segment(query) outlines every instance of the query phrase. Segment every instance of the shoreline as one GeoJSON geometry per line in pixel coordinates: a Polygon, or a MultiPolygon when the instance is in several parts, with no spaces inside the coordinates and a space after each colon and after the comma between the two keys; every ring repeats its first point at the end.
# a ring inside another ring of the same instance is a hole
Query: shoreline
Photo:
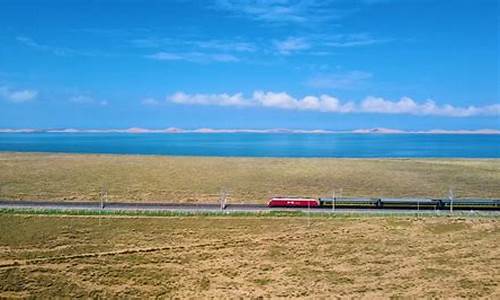
{"type": "Polygon", "coordinates": [[[101,152],[70,152],[48,151],[20,151],[0,150],[0,154],[14,154],[35,155],[39,154],[54,155],[75,155],[80,156],[93,155],[97,156],[144,157],[173,158],[203,158],[226,159],[270,159],[297,160],[339,160],[396,160],[400,161],[415,160],[478,160],[500,160],[500,157],[427,157],[423,156],[419,157],[396,156],[390,157],[378,157],[374,156],[368,157],[340,156],[260,156],[242,156],[220,155],[209,155],[159,154],[137,153],[123,153],[101,152]]]}

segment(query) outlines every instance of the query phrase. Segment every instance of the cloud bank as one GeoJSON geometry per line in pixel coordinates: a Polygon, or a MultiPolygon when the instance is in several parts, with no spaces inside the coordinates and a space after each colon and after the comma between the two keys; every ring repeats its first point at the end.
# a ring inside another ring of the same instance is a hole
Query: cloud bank
{"type": "Polygon", "coordinates": [[[423,102],[418,102],[408,97],[403,97],[399,100],[394,101],[378,97],[368,96],[359,102],[347,101],[343,102],[337,98],[329,95],[311,96],[306,96],[302,98],[296,98],[284,92],[272,92],[256,91],[249,97],[245,97],[242,93],[230,94],[225,93],[219,94],[188,94],[181,91],[167,97],[170,102],[178,104],[191,105],[221,106],[244,107],[260,107],[290,110],[309,111],[339,113],[366,113],[389,114],[404,114],[422,116],[469,117],[480,116],[500,116],[500,104],[496,103],[491,105],[481,106],[469,106],[463,107],[446,104],[442,105],[438,104],[432,100],[427,100],[423,102]]]}

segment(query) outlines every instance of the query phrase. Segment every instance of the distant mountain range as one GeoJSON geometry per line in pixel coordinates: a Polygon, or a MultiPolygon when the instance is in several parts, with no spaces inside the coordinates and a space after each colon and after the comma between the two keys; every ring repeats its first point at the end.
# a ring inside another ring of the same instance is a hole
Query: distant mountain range
{"type": "Polygon", "coordinates": [[[325,130],[318,129],[314,130],[286,129],[282,128],[268,129],[214,129],[210,128],[188,129],[175,128],[155,129],[150,129],[133,127],[125,129],[81,129],[67,128],[37,129],[28,128],[20,129],[10,129],[8,128],[0,129],[0,133],[133,133],[137,134],[146,133],[163,133],[167,134],[182,133],[263,133],[269,133],[324,134],[337,134],[344,133],[367,134],[500,134],[500,130],[494,129],[464,130],[446,130],[438,129],[419,131],[412,131],[384,128],[376,128],[349,130],[345,131],[325,130]]]}

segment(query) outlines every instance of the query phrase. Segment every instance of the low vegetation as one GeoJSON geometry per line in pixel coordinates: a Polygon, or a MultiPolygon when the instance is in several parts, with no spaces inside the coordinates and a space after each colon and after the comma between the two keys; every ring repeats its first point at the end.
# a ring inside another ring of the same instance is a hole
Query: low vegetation
{"type": "Polygon", "coordinates": [[[222,189],[226,188],[231,193],[229,201],[263,203],[271,195],[290,195],[319,196],[330,195],[334,187],[338,192],[342,187],[344,196],[395,197],[446,197],[450,186],[457,197],[500,198],[500,160],[422,159],[330,159],[248,158],[191,157],[50,154],[0,153],[0,199],[59,200],[97,200],[103,187],[108,190],[109,201],[216,202],[222,189]]]}
{"type": "Polygon", "coordinates": [[[334,297],[359,298],[482,298],[498,299],[500,295],[500,240],[499,219],[491,218],[474,219],[451,217],[429,217],[425,218],[403,217],[338,218],[274,217],[224,217],[214,216],[166,217],[23,215],[1,213],[0,218],[0,298],[8,297],[73,298],[77,297],[132,298],[252,298],[269,297],[330,298],[334,297]]]}

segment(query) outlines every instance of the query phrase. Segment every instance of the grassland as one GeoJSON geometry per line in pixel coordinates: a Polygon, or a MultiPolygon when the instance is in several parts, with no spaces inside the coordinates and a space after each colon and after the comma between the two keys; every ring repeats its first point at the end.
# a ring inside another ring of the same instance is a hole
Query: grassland
{"type": "Polygon", "coordinates": [[[339,218],[271,217],[265,218],[243,217],[165,217],[154,218],[124,217],[41,216],[0,214],[0,297],[35,297],[44,298],[63,297],[214,298],[300,297],[314,298],[351,297],[371,299],[392,297],[431,298],[437,297],[498,299],[500,295],[500,228],[498,219],[422,218],[339,218]]]}
{"type": "Polygon", "coordinates": [[[107,188],[110,201],[138,201],[203,202],[216,201],[223,186],[231,192],[231,202],[264,202],[271,195],[296,195],[315,196],[330,195],[333,188],[342,189],[345,196],[364,196],[383,197],[400,196],[445,197],[450,186],[458,197],[500,198],[500,160],[422,159],[308,159],[185,157],[44,154],[0,153],[0,198],[6,199],[57,200],[97,200],[103,187],[107,188]]]}

